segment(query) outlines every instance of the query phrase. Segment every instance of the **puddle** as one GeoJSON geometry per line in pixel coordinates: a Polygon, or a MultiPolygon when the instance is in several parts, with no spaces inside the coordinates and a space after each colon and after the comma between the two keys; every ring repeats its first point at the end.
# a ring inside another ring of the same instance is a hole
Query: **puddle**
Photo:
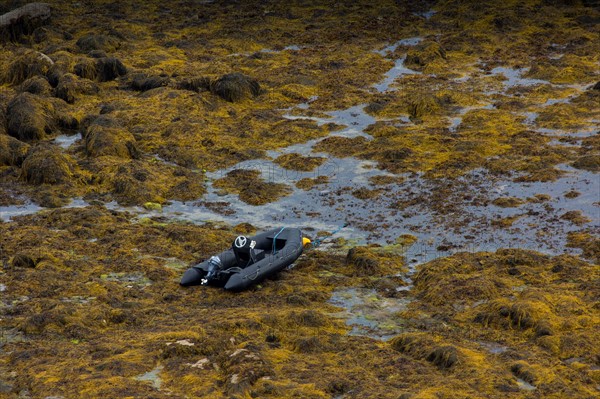
{"type": "Polygon", "coordinates": [[[375,50],[374,52],[381,55],[381,56],[385,56],[393,52],[400,46],[415,46],[423,41],[423,37],[414,37],[402,39],[392,44],[387,46],[380,50],[375,50]]]}
{"type": "MultiPolygon", "coordinates": [[[[34,214],[46,209],[47,209],[29,201],[24,204],[18,205],[0,206],[0,219],[1,219],[7,222],[11,221],[11,219],[18,216],[34,214]]],[[[90,205],[87,202],[80,198],[74,198],[70,203],[62,208],[80,208],[85,207],[90,205]]]]}
{"type": "Polygon", "coordinates": [[[82,137],[81,133],[78,133],[74,135],[60,135],[53,139],[53,142],[59,146],[64,149],[67,149],[77,142],[78,140],[82,139],[82,137]]]}
{"type": "Polygon", "coordinates": [[[160,390],[162,383],[162,381],[159,375],[164,368],[162,365],[157,365],[154,369],[148,372],[141,375],[135,377],[136,380],[141,381],[146,381],[150,382],[155,389],[160,390]]]}
{"type": "Polygon", "coordinates": [[[346,319],[346,325],[353,327],[349,335],[357,335],[366,336],[377,339],[386,340],[392,338],[403,330],[403,320],[395,314],[406,310],[407,306],[411,300],[404,298],[389,298],[381,297],[374,289],[356,288],[345,288],[334,292],[329,302],[334,305],[345,309],[341,312],[333,314],[333,316],[346,319]]]}
{"type": "Polygon", "coordinates": [[[501,354],[505,352],[509,349],[508,347],[495,342],[479,342],[477,343],[489,352],[489,353],[494,354],[501,354]]]}
{"type": "Polygon", "coordinates": [[[523,68],[517,69],[506,67],[497,67],[491,70],[491,74],[497,75],[501,74],[505,76],[506,80],[503,82],[505,89],[518,86],[531,86],[541,84],[550,84],[550,82],[543,80],[527,78],[523,78],[522,75],[526,73],[529,70],[527,68],[523,68]]]}
{"type": "Polygon", "coordinates": [[[385,78],[379,83],[372,85],[380,93],[396,89],[389,87],[400,77],[406,75],[416,75],[421,74],[421,72],[413,70],[404,66],[405,56],[395,61],[395,65],[392,69],[385,73],[385,78]]]}

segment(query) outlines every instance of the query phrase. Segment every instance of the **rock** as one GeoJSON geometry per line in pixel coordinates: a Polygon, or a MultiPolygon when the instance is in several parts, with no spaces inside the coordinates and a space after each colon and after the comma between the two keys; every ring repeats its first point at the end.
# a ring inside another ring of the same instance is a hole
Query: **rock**
{"type": "Polygon", "coordinates": [[[120,44],[119,40],[112,36],[101,34],[86,34],[77,40],[76,44],[82,52],[89,52],[97,50],[100,50],[108,53],[113,52],[119,48],[120,44]]]}
{"type": "Polygon", "coordinates": [[[210,84],[210,91],[214,94],[218,95],[227,101],[232,102],[237,102],[249,97],[253,97],[258,95],[262,92],[259,83],[254,79],[240,73],[230,73],[223,76],[210,84]]]}
{"type": "Polygon", "coordinates": [[[158,211],[162,211],[162,207],[161,204],[152,202],[147,202],[143,204],[143,207],[147,210],[158,211]]]}
{"type": "Polygon", "coordinates": [[[71,129],[76,129],[79,124],[77,119],[61,111],[59,102],[62,103],[60,100],[44,98],[27,92],[15,96],[9,103],[7,109],[7,122],[8,134],[22,141],[40,140],[45,138],[56,131],[60,128],[71,129]]]}
{"type": "Polygon", "coordinates": [[[39,140],[45,138],[48,133],[52,132],[55,128],[53,121],[54,108],[52,104],[45,99],[29,93],[21,93],[11,100],[7,108],[7,121],[8,133],[22,141],[39,140]]]}
{"type": "Polygon", "coordinates": [[[46,144],[40,144],[31,150],[23,162],[21,173],[21,177],[28,182],[36,185],[65,183],[71,180],[75,167],[73,160],[65,154],[62,153],[59,148],[46,144]]]}
{"type": "Polygon", "coordinates": [[[38,76],[45,76],[48,72],[54,63],[49,57],[42,53],[35,51],[30,51],[16,58],[9,66],[3,77],[3,81],[10,84],[20,84],[31,77],[38,76]]]}
{"type": "Polygon", "coordinates": [[[27,154],[29,149],[29,145],[10,136],[6,135],[0,134],[0,166],[20,166],[25,158],[27,154]]]}
{"type": "Polygon", "coordinates": [[[22,7],[18,8],[0,16],[0,42],[5,41],[17,41],[24,35],[28,35],[33,34],[34,30],[49,23],[51,15],[51,9],[49,4],[36,2],[28,4],[22,7]]]}
{"type": "Polygon", "coordinates": [[[113,156],[121,158],[136,159],[139,155],[136,145],[136,141],[132,134],[124,129],[119,122],[112,118],[107,116],[100,116],[87,129],[85,135],[85,146],[87,155],[92,157],[109,156],[113,156]]]}
{"type": "Polygon", "coordinates": [[[26,92],[42,96],[49,96],[51,89],[51,87],[48,81],[45,77],[36,76],[26,80],[21,84],[17,90],[19,92],[26,92]]]}
{"type": "Polygon", "coordinates": [[[97,84],[87,79],[82,79],[73,74],[67,73],[61,77],[55,91],[55,95],[68,103],[74,103],[77,96],[82,95],[91,95],[99,93],[99,88],[97,84]]]}
{"type": "Polygon", "coordinates": [[[96,63],[97,79],[101,82],[110,81],[127,74],[127,69],[122,62],[118,59],[114,57],[106,57],[97,59],[96,63]]]}

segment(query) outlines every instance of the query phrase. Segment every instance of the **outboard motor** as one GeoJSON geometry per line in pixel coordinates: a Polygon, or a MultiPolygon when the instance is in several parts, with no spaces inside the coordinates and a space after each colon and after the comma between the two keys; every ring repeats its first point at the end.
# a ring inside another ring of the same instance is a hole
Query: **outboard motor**
{"type": "Polygon", "coordinates": [[[201,285],[205,285],[209,282],[208,281],[215,277],[219,270],[221,269],[222,265],[221,259],[217,256],[213,256],[209,259],[208,266],[208,271],[205,277],[201,280],[201,285]]]}

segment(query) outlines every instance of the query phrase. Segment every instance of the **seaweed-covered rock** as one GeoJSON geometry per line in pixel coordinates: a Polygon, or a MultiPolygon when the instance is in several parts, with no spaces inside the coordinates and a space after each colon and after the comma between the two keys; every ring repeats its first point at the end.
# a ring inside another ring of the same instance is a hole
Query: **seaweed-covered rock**
{"type": "Polygon", "coordinates": [[[35,51],[30,51],[16,58],[9,66],[3,77],[3,81],[12,84],[20,84],[31,77],[38,76],[45,76],[53,64],[53,61],[45,54],[35,51]]]}
{"type": "Polygon", "coordinates": [[[124,129],[116,120],[107,116],[101,116],[94,121],[88,128],[85,135],[85,146],[87,155],[92,157],[109,156],[113,156],[121,158],[137,158],[139,154],[136,145],[136,141],[132,134],[124,129]]]}
{"type": "Polygon", "coordinates": [[[0,134],[0,166],[20,166],[25,158],[29,149],[29,145],[8,135],[0,134]]]}
{"type": "Polygon", "coordinates": [[[67,73],[61,77],[55,91],[55,95],[68,103],[74,103],[77,96],[82,95],[91,95],[99,93],[99,88],[97,84],[87,79],[82,79],[73,74],[67,73]]]}
{"type": "Polygon", "coordinates": [[[78,76],[82,78],[104,82],[113,80],[120,76],[127,75],[127,69],[121,61],[114,57],[102,57],[94,60],[86,58],[80,59],[73,68],[74,73],[78,76]]]}
{"type": "Polygon", "coordinates": [[[82,78],[92,80],[97,80],[98,74],[95,61],[87,58],[80,59],[74,66],[73,70],[76,75],[82,78]]]}
{"type": "Polygon", "coordinates": [[[28,182],[36,185],[65,183],[71,180],[75,168],[73,160],[67,155],[62,153],[57,147],[45,144],[40,144],[31,150],[23,162],[21,173],[21,177],[28,182]]]}
{"type": "Polygon", "coordinates": [[[120,76],[127,75],[127,69],[122,62],[118,59],[114,57],[106,57],[97,59],[96,63],[97,79],[102,82],[109,81],[113,80],[120,76]]]}
{"type": "Polygon", "coordinates": [[[454,346],[446,345],[435,348],[427,357],[426,360],[434,364],[442,369],[447,369],[451,367],[458,362],[458,351],[454,346]]]}
{"type": "Polygon", "coordinates": [[[101,34],[94,34],[90,33],[83,36],[78,39],[76,43],[77,47],[83,52],[88,52],[96,50],[101,50],[107,52],[113,52],[120,47],[120,43],[118,39],[112,36],[101,34]]]}
{"type": "Polygon", "coordinates": [[[600,81],[598,82],[593,86],[592,87],[591,89],[596,91],[600,91],[600,81]]]}
{"type": "Polygon", "coordinates": [[[51,90],[51,86],[46,78],[41,76],[35,76],[26,80],[19,86],[18,91],[21,92],[26,92],[42,96],[48,96],[51,90]]]}
{"type": "Polygon", "coordinates": [[[144,74],[138,74],[133,77],[130,86],[133,90],[142,91],[147,91],[156,88],[165,86],[169,83],[170,79],[166,76],[148,76],[144,74]]]}
{"type": "Polygon", "coordinates": [[[367,247],[353,247],[348,251],[346,259],[347,264],[354,266],[354,274],[361,276],[370,276],[379,273],[379,263],[376,256],[375,257],[367,247]]]}
{"type": "Polygon", "coordinates": [[[404,64],[409,68],[417,70],[422,70],[427,66],[438,61],[444,61],[446,58],[446,51],[436,42],[426,41],[408,51],[404,64]]]}
{"type": "Polygon", "coordinates": [[[71,54],[66,51],[60,51],[52,54],[52,59],[54,63],[49,69],[45,76],[52,87],[56,87],[59,82],[61,77],[66,73],[70,72],[73,68],[74,60],[71,54]]]}
{"type": "Polygon", "coordinates": [[[206,77],[194,77],[192,78],[188,78],[181,81],[177,84],[177,88],[183,90],[188,90],[197,92],[208,91],[210,90],[210,79],[206,77]]]}
{"type": "Polygon", "coordinates": [[[52,103],[45,99],[29,93],[21,93],[11,100],[7,108],[7,121],[8,133],[22,141],[39,140],[43,138],[55,128],[53,121],[54,109],[52,103]]]}
{"type": "Polygon", "coordinates": [[[36,262],[28,255],[21,253],[17,253],[13,258],[11,263],[13,267],[20,268],[35,268],[36,264],[36,262]]]}
{"type": "Polygon", "coordinates": [[[595,172],[600,171],[600,155],[586,155],[577,159],[573,164],[574,168],[583,169],[595,172]]]}
{"type": "Polygon", "coordinates": [[[254,79],[240,73],[232,73],[221,76],[222,77],[211,83],[210,88],[211,92],[230,102],[237,102],[249,97],[254,97],[260,94],[261,92],[260,84],[254,79]]]}
{"type": "Polygon", "coordinates": [[[25,5],[0,16],[0,42],[7,41],[18,41],[24,35],[30,35],[38,28],[45,25],[49,22],[51,15],[51,9],[49,3],[33,2],[25,5]]]}

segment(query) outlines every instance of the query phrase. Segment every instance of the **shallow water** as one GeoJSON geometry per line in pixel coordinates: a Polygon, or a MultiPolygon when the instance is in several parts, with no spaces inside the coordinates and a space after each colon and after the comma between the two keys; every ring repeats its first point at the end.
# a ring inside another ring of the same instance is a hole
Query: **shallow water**
{"type": "Polygon", "coordinates": [[[74,135],[60,135],[56,137],[55,137],[53,141],[63,149],[67,149],[77,142],[78,140],[82,139],[82,137],[81,133],[78,133],[74,135]]]}
{"type": "MultiPolygon", "coordinates": [[[[31,202],[32,201],[28,201],[21,205],[0,206],[0,219],[5,221],[9,221],[13,218],[17,216],[34,214],[41,211],[47,209],[31,202]]],[[[87,202],[80,198],[75,198],[67,205],[63,208],[79,208],[89,206],[87,202]]]]}
{"type": "Polygon", "coordinates": [[[381,297],[374,289],[356,288],[348,288],[335,291],[330,300],[331,304],[341,307],[344,311],[334,314],[334,316],[346,319],[346,325],[353,327],[349,335],[358,335],[371,337],[377,339],[387,340],[401,332],[403,328],[403,320],[395,314],[406,310],[411,300],[406,298],[389,298],[381,297]]]}
{"type": "Polygon", "coordinates": [[[162,365],[157,365],[154,369],[148,372],[138,376],[134,378],[139,381],[149,381],[155,389],[160,390],[162,383],[162,381],[159,375],[164,368],[162,365]]]}

